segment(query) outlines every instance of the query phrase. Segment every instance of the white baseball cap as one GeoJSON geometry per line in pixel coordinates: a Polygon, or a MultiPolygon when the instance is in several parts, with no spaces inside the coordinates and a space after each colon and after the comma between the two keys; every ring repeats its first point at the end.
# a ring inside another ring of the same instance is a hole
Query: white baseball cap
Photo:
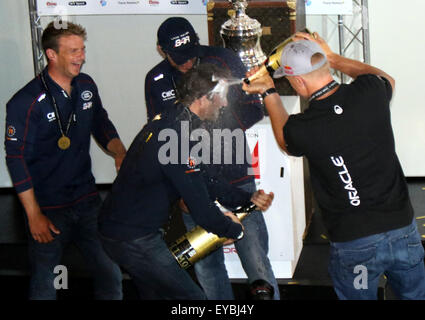
{"type": "Polygon", "coordinates": [[[306,74],[316,70],[323,66],[327,60],[326,55],[320,46],[315,42],[308,40],[301,40],[290,43],[286,46],[282,52],[280,62],[281,66],[274,72],[273,77],[275,78],[279,78],[283,76],[293,76],[306,74]],[[318,53],[323,54],[323,59],[316,64],[312,65],[311,60],[312,56],[318,53]]]}

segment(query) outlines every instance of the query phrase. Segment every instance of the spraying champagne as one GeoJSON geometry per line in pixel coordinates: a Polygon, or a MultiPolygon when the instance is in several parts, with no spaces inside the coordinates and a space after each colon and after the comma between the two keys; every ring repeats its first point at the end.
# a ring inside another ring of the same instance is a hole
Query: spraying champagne
{"type": "MultiPolygon", "coordinates": [[[[169,246],[169,249],[181,267],[186,269],[193,265],[213,251],[221,247],[228,238],[221,237],[221,238],[214,234],[205,230],[202,227],[198,226],[189,231],[169,246]]],[[[236,209],[237,210],[231,211],[241,220],[248,216],[252,211],[256,210],[256,205],[250,201],[249,203],[236,209]]]]}

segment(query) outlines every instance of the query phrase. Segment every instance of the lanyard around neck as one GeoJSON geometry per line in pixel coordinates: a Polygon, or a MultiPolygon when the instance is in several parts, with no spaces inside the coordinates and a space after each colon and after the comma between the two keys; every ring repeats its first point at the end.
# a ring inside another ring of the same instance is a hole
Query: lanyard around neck
{"type": "Polygon", "coordinates": [[[69,131],[73,116],[74,116],[74,111],[71,111],[71,113],[68,119],[68,120],[65,131],[64,132],[62,122],[60,118],[59,109],[55,98],[49,89],[45,80],[43,73],[40,73],[40,77],[42,81],[43,86],[47,93],[50,97],[53,103],[53,106],[56,117],[58,120],[58,124],[60,132],[62,136],[67,136],[67,135],[69,131]]]}
{"type": "Polygon", "coordinates": [[[338,85],[338,84],[339,83],[334,80],[332,80],[332,81],[312,94],[309,99],[309,102],[322,96],[330,91],[338,85]]]}

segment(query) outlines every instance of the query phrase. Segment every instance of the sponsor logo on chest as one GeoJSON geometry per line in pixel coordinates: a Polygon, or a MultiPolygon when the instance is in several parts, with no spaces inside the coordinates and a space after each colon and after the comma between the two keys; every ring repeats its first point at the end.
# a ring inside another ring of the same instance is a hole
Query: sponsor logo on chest
{"type": "Polygon", "coordinates": [[[161,93],[162,100],[165,101],[173,99],[175,99],[176,95],[175,97],[175,91],[174,89],[170,89],[172,90],[165,91],[161,93]]]}
{"type": "Polygon", "coordinates": [[[56,117],[55,112],[48,112],[46,116],[49,122],[55,121],[56,119],[56,117]]]}
{"type": "Polygon", "coordinates": [[[81,97],[84,101],[88,101],[92,99],[93,95],[93,93],[91,91],[87,90],[86,90],[81,93],[81,97]]]}
{"type": "Polygon", "coordinates": [[[81,95],[82,100],[85,101],[82,106],[82,110],[84,111],[85,110],[91,109],[93,105],[93,103],[94,102],[90,101],[93,97],[93,93],[89,90],[86,90],[82,92],[81,95]]]}

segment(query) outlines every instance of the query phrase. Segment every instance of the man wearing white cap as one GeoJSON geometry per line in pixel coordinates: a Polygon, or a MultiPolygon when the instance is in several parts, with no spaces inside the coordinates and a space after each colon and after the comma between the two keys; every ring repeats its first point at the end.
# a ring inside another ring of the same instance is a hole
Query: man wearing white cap
{"type": "Polygon", "coordinates": [[[339,299],[376,299],[379,279],[384,273],[395,292],[401,299],[425,299],[424,251],[417,228],[404,175],[396,153],[389,106],[395,84],[394,79],[384,72],[372,66],[335,54],[318,34],[297,33],[294,37],[295,41],[286,46],[281,55],[281,67],[275,72],[274,77],[286,76],[292,86],[300,96],[309,100],[309,107],[305,112],[289,116],[283,107],[274,87],[273,80],[267,75],[242,87],[248,92],[262,94],[271,119],[276,140],[285,152],[294,156],[305,156],[309,161],[313,188],[330,240],[330,253],[329,272],[339,299]],[[339,84],[333,80],[330,67],[355,79],[349,84],[339,84]]]}

